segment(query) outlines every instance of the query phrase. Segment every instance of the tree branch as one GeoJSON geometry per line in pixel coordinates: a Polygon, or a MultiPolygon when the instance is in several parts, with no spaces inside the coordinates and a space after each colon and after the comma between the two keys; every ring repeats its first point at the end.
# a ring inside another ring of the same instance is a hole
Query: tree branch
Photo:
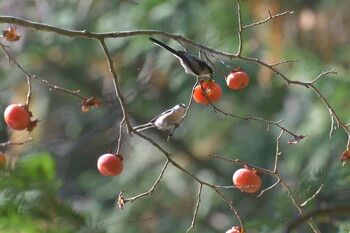
{"type": "Polygon", "coordinates": [[[295,228],[299,225],[306,221],[308,221],[314,217],[327,214],[334,214],[338,213],[343,214],[350,215],[350,206],[340,206],[336,207],[329,207],[325,208],[317,209],[307,214],[304,214],[299,216],[289,223],[284,231],[284,233],[289,233],[295,228]]]}
{"type": "Polygon", "coordinates": [[[199,184],[199,190],[197,196],[197,200],[192,220],[191,225],[186,232],[188,233],[189,232],[194,228],[195,223],[199,208],[199,207],[201,200],[202,186],[203,188],[202,184],[199,184]]]}
{"type": "Polygon", "coordinates": [[[283,16],[287,14],[292,14],[295,12],[293,11],[287,11],[274,15],[273,16],[269,10],[268,12],[268,17],[266,19],[253,23],[249,25],[244,26],[241,28],[245,29],[255,26],[265,23],[270,20],[275,19],[279,17],[283,16]]]}

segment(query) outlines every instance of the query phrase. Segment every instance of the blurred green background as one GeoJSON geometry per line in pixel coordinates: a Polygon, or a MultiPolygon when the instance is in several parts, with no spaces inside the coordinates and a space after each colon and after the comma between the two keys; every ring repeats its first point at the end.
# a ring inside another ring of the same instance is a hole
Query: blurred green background
{"type": "MultiPolygon", "coordinates": [[[[7,155],[8,169],[0,177],[0,232],[109,232],[142,232],[146,233],[185,232],[191,223],[199,184],[170,165],[154,194],[127,204],[123,211],[116,206],[116,196],[122,190],[130,197],[148,190],[157,178],[165,161],[164,156],[149,143],[135,136],[123,135],[122,151],[124,158],[124,171],[119,177],[104,177],[97,171],[96,164],[99,155],[116,148],[121,113],[103,52],[96,41],[74,38],[18,27],[18,31],[22,36],[20,41],[10,44],[2,39],[2,43],[9,45],[8,51],[25,70],[52,84],[72,90],[80,90],[82,95],[99,97],[105,104],[86,113],[82,113],[79,98],[49,90],[46,86],[33,81],[33,94],[30,108],[36,118],[43,119],[32,133],[12,131],[0,120],[0,142],[26,140],[30,135],[34,141],[21,146],[12,146],[0,149],[7,155]]],[[[226,87],[224,78],[217,71],[214,77],[223,89],[223,97],[216,105],[227,112],[245,117],[252,116],[274,121],[284,119],[283,126],[297,134],[308,135],[298,144],[289,146],[286,142],[291,138],[285,133],[281,140],[280,175],[290,186],[301,204],[324,183],[324,188],[305,208],[306,212],[322,207],[347,205],[350,193],[350,168],[340,163],[339,157],[346,148],[347,134],[341,129],[334,131],[333,138],[329,140],[331,121],[328,110],[312,90],[299,86],[287,86],[285,82],[266,69],[256,64],[233,59],[224,61],[232,67],[240,67],[250,75],[250,86],[240,91],[232,91],[226,87]]],[[[266,1],[251,0],[242,2],[242,19],[244,26],[266,18],[269,10],[273,15],[290,9],[294,13],[246,30],[243,34],[243,54],[270,63],[293,59],[297,62],[280,65],[278,69],[292,80],[311,81],[323,71],[335,68],[339,73],[322,78],[316,85],[334,108],[344,123],[350,122],[349,106],[350,30],[349,1],[266,1]]],[[[222,51],[234,53],[238,50],[237,19],[237,6],[235,1],[191,0],[113,0],[64,0],[50,1],[42,0],[28,1],[0,1],[0,13],[69,29],[103,32],[143,29],[154,29],[181,35],[222,51]]],[[[211,107],[194,103],[187,117],[178,129],[170,142],[166,142],[166,135],[156,130],[144,132],[171,153],[175,161],[205,181],[219,185],[232,185],[231,176],[239,165],[208,158],[209,153],[232,159],[237,158],[260,167],[272,169],[277,138],[279,130],[259,122],[248,122],[214,113],[211,107]]],[[[188,103],[195,80],[185,74],[177,59],[152,44],[145,35],[106,40],[112,54],[133,125],[144,123],[157,114],[181,102],[188,103]]],[[[298,213],[284,189],[278,186],[259,197],[230,189],[222,191],[233,202],[241,214],[248,232],[279,232],[298,213]]],[[[212,190],[204,188],[194,233],[224,232],[238,223],[237,218],[212,190]]],[[[2,112],[10,103],[25,103],[27,86],[26,77],[0,52],[0,108],[2,112]]],[[[347,215],[330,215],[314,219],[322,232],[350,232],[350,222],[347,215]]],[[[263,176],[263,187],[267,187],[276,181],[270,176],[263,176]]],[[[310,227],[304,224],[294,232],[311,232],[310,227]]],[[[174,41],[166,41],[173,46],[178,46],[174,41]]],[[[217,62],[218,66],[228,72],[223,65],[217,62]]],[[[2,30],[10,25],[2,24],[2,30]]]]}

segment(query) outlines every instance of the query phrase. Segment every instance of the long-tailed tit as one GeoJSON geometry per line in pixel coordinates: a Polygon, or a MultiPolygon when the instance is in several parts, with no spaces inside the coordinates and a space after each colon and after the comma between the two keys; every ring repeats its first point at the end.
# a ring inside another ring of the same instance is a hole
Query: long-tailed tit
{"type": "Polygon", "coordinates": [[[177,104],[172,108],[165,111],[154,118],[148,123],[134,127],[133,129],[137,131],[138,132],[147,129],[155,127],[160,130],[167,131],[171,136],[173,132],[179,125],[186,112],[186,108],[185,104],[177,104]]]}
{"type": "Polygon", "coordinates": [[[184,68],[186,73],[198,77],[210,77],[212,76],[214,72],[212,68],[207,62],[200,58],[190,53],[183,51],[179,50],[177,51],[152,37],[148,38],[157,45],[167,50],[180,60],[181,64],[184,68]]]}

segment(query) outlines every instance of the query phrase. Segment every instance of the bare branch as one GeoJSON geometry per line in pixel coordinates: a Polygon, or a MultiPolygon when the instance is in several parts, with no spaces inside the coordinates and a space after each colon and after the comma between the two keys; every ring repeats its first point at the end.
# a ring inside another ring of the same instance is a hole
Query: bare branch
{"type": "Polygon", "coordinates": [[[331,69],[333,70],[325,71],[321,72],[314,80],[309,83],[312,84],[316,82],[322,77],[328,74],[337,74],[337,71],[335,69],[331,69]]]}
{"type": "Polygon", "coordinates": [[[284,132],[284,130],[282,130],[278,137],[276,139],[276,146],[275,159],[273,173],[277,174],[278,172],[278,164],[281,153],[279,149],[279,143],[280,139],[282,136],[284,132]]]}
{"type": "MultiPolygon", "coordinates": [[[[275,156],[274,169],[272,170],[264,169],[247,163],[237,159],[233,160],[225,158],[215,155],[211,155],[209,154],[208,156],[226,161],[240,164],[253,168],[259,171],[260,172],[276,177],[277,181],[272,185],[269,187],[262,190],[258,196],[259,197],[264,193],[272,189],[278,185],[278,184],[282,184],[283,187],[287,190],[289,198],[290,197],[292,201],[292,202],[299,212],[299,214],[303,214],[304,212],[301,205],[299,204],[289,186],[283,181],[278,172],[278,166],[279,160],[281,153],[279,147],[279,142],[284,132],[284,130],[283,129],[276,139],[276,149],[275,156]]],[[[317,227],[312,220],[309,220],[308,223],[315,233],[318,233],[319,231],[317,227]]],[[[229,188],[229,186],[226,187],[229,188]]]]}
{"type": "Polygon", "coordinates": [[[238,22],[238,42],[239,40],[238,50],[236,54],[238,56],[240,56],[242,52],[243,48],[243,37],[242,33],[243,29],[242,24],[241,7],[241,3],[240,0],[236,0],[237,6],[238,22]]]}
{"type": "Polygon", "coordinates": [[[4,45],[5,44],[0,43],[0,45],[2,49],[9,61],[16,65],[20,71],[21,70],[26,76],[32,76],[22,68],[12,57],[8,52],[6,48],[7,47],[9,47],[4,45]]]}
{"type": "Polygon", "coordinates": [[[201,201],[202,185],[203,184],[199,184],[199,190],[197,196],[197,200],[192,220],[191,225],[186,232],[190,232],[194,227],[198,212],[200,203],[201,201]]]}
{"type": "Polygon", "coordinates": [[[269,65],[272,67],[277,66],[282,64],[289,63],[297,62],[299,61],[293,59],[291,60],[285,60],[275,63],[269,65]]]}
{"type": "Polygon", "coordinates": [[[233,204],[233,203],[223,196],[223,194],[216,188],[214,187],[216,186],[211,185],[210,186],[215,192],[226,204],[230,206],[231,209],[235,214],[240,223],[241,227],[243,230],[243,232],[245,232],[244,227],[243,220],[240,214],[237,210],[233,204]]]}
{"type": "Polygon", "coordinates": [[[124,97],[122,96],[118,81],[118,77],[115,70],[114,65],[114,63],[111,55],[104,40],[102,39],[100,40],[99,41],[101,46],[103,50],[107,61],[108,67],[112,77],[115,90],[116,94],[117,99],[118,98],[123,115],[123,121],[125,121],[127,128],[127,129],[129,133],[132,129],[129,118],[127,114],[127,110],[126,105],[124,99],[124,97]]]}
{"type": "MultiPolygon", "coordinates": [[[[298,210],[300,215],[303,215],[304,213],[304,211],[301,206],[296,199],[296,198],[292,192],[289,186],[282,180],[280,182],[284,187],[287,191],[288,192],[288,196],[291,198],[292,202],[294,205],[298,210]]],[[[315,224],[310,218],[308,221],[308,223],[315,233],[320,233],[320,231],[315,224]]]]}
{"type": "Polygon", "coordinates": [[[235,214],[240,223],[242,228],[244,229],[243,221],[239,213],[233,204],[233,203],[228,200],[215,186],[216,185],[211,184],[200,179],[189,171],[181,166],[177,163],[171,158],[171,154],[169,153],[164,149],[157,143],[155,142],[150,138],[146,136],[141,133],[136,131],[131,128],[131,132],[136,134],[140,137],[151,143],[152,145],[158,149],[165,155],[167,159],[173,166],[181,171],[185,174],[189,176],[193,179],[200,184],[204,185],[212,189],[226,204],[230,206],[230,208],[235,214]]]}
{"type": "Polygon", "coordinates": [[[301,215],[297,217],[297,218],[290,222],[286,228],[283,232],[286,233],[290,233],[295,228],[299,225],[306,221],[308,221],[314,217],[316,217],[320,215],[331,214],[343,214],[350,215],[350,206],[340,206],[336,207],[329,207],[318,209],[315,210],[307,214],[301,215]]]}
{"type": "Polygon", "coordinates": [[[273,171],[256,166],[242,161],[238,159],[233,159],[235,160],[224,158],[222,157],[217,155],[213,155],[209,154],[208,156],[214,158],[229,162],[239,164],[246,166],[247,166],[254,169],[262,172],[266,174],[273,174],[273,171]]]}
{"type": "Polygon", "coordinates": [[[168,161],[167,159],[158,177],[153,185],[150,189],[149,191],[142,193],[134,197],[130,198],[124,199],[124,203],[131,202],[131,203],[136,200],[140,198],[148,195],[152,195],[157,186],[161,180],[167,167],[169,163],[169,159],[168,161]]]}
{"type": "Polygon", "coordinates": [[[295,138],[305,137],[306,136],[296,134],[287,129],[280,124],[283,120],[276,121],[272,121],[257,117],[244,117],[228,113],[220,109],[214,105],[210,103],[210,104],[213,108],[215,112],[219,112],[226,116],[228,116],[242,120],[247,121],[256,121],[265,123],[268,127],[267,131],[269,131],[270,125],[274,125],[286,132],[295,138]]]}
{"type": "MultiPolygon", "coordinates": [[[[344,126],[344,125],[340,120],[333,108],[328,101],[319,91],[313,84],[308,85],[310,86],[322,101],[323,101],[327,108],[329,112],[331,119],[331,128],[329,134],[329,138],[331,139],[334,130],[340,127],[340,125],[344,126]]],[[[346,132],[350,133],[349,129],[345,127],[343,127],[346,132]]]]}
{"type": "Polygon", "coordinates": [[[261,196],[266,192],[272,189],[280,183],[281,181],[279,178],[276,182],[267,188],[263,189],[257,197],[260,197],[261,196]]]}
{"type": "Polygon", "coordinates": [[[221,185],[215,185],[216,188],[229,189],[237,188],[235,186],[231,185],[227,186],[221,185]]]}
{"type": "Polygon", "coordinates": [[[29,142],[33,141],[33,140],[30,136],[29,138],[23,141],[19,142],[13,142],[9,141],[2,143],[0,143],[0,147],[5,147],[15,145],[22,145],[29,142]]]}
{"type": "MultiPolygon", "coordinates": [[[[216,69],[214,70],[217,70],[222,76],[226,78],[227,74],[223,71],[217,66],[209,59],[207,54],[205,52],[204,55],[209,63],[216,69]]],[[[233,69],[230,67],[226,64],[220,59],[218,57],[211,54],[212,58],[213,57],[222,64],[226,66],[228,68],[233,69]]]]}
{"type": "Polygon", "coordinates": [[[24,73],[27,78],[28,85],[27,104],[25,105],[29,105],[31,92],[31,84],[30,79],[33,79],[38,81],[47,86],[50,90],[51,91],[53,90],[58,91],[71,95],[79,97],[81,99],[86,100],[87,98],[79,94],[80,91],[73,91],[48,83],[48,81],[44,80],[39,78],[34,75],[28,73],[7,51],[6,46],[0,43],[0,45],[2,49],[9,61],[13,63],[20,71],[24,73]]]}
{"type": "Polygon", "coordinates": [[[317,196],[320,192],[324,185],[323,183],[314,194],[303,203],[299,206],[303,207],[307,205],[306,204],[317,196]]]}
{"type": "MultiPolygon", "coordinates": [[[[186,111],[184,115],[179,123],[180,125],[181,123],[184,119],[185,119],[189,112],[189,110],[192,105],[193,99],[193,95],[195,88],[199,82],[199,78],[197,76],[197,80],[192,89],[192,90],[188,103],[187,108],[186,106],[186,111]]],[[[170,141],[171,138],[177,128],[178,127],[174,127],[172,131],[169,135],[167,139],[167,141],[170,141]]]]}
{"type": "Polygon", "coordinates": [[[27,86],[28,90],[27,93],[27,97],[25,106],[26,106],[28,107],[30,103],[32,91],[32,88],[30,76],[27,75],[26,77],[27,79],[27,86]]]}
{"type": "Polygon", "coordinates": [[[119,126],[119,132],[117,144],[117,149],[116,153],[119,154],[121,149],[122,137],[122,132],[124,121],[125,118],[123,118],[120,123],[119,126]]]}
{"type": "Polygon", "coordinates": [[[74,38],[79,38],[92,39],[100,41],[109,38],[120,38],[136,36],[140,36],[159,35],[171,39],[177,40],[185,43],[191,46],[199,48],[200,50],[211,51],[211,50],[216,51],[220,53],[220,51],[204,46],[197,42],[184,37],[180,35],[169,33],[163,31],[157,30],[138,30],[107,32],[99,33],[93,32],[89,32],[86,30],[75,30],[65,29],[58,27],[46,24],[23,19],[11,16],[0,16],[0,23],[7,23],[22,26],[27,28],[31,28],[36,30],[54,33],[64,36],[74,38]]]}
{"type": "Polygon", "coordinates": [[[79,94],[80,92],[80,90],[78,90],[74,91],[70,90],[54,85],[50,84],[47,80],[44,80],[39,78],[34,75],[31,75],[30,77],[42,83],[48,87],[50,91],[54,90],[56,91],[65,93],[69,95],[76,96],[81,99],[84,100],[88,99],[88,98],[79,94]]]}
{"type": "Polygon", "coordinates": [[[274,15],[273,16],[269,10],[268,13],[268,17],[266,19],[253,23],[249,25],[244,26],[241,28],[245,29],[255,26],[265,23],[270,20],[275,19],[279,17],[283,16],[287,14],[292,14],[295,12],[293,11],[285,11],[285,12],[274,15]]]}

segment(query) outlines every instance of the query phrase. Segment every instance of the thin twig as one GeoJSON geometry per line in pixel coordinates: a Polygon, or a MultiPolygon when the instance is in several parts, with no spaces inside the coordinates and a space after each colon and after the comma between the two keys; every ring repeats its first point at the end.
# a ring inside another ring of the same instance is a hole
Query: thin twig
{"type": "Polygon", "coordinates": [[[238,164],[242,165],[247,166],[254,169],[264,173],[267,174],[273,174],[273,171],[256,166],[255,165],[244,162],[238,159],[229,159],[222,157],[218,155],[214,155],[210,154],[207,156],[214,158],[229,162],[238,164]]]}
{"type": "Polygon", "coordinates": [[[290,60],[285,60],[275,63],[269,65],[272,67],[277,66],[282,64],[289,63],[297,62],[297,60],[292,59],[290,60]]]}
{"type": "Polygon", "coordinates": [[[0,46],[8,59],[11,62],[23,73],[24,73],[27,79],[28,85],[28,91],[26,105],[29,105],[31,92],[31,84],[30,79],[33,79],[40,82],[45,85],[51,90],[49,91],[53,90],[65,93],[71,95],[76,96],[83,100],[87,99],[87,98],[79,94],[80,91],[79,90],[75,91],[73,91],[54,85],[51,84],[46,80],[41,79],[29,73],[12,57],[9,53],[6,48],[6,46],[1,43],[0,42],[0,46]]]}
{"type": "Polygon", "coordinates": [[[155,141],[148,137],[132,129],[131,128],[131,132],[134,133],[140,137],[144,139],[150,143],[156,148],[162,152],[173,166],[181,171],[185,174],[189,176],[197,182],[212,189],[226,204],[230,206],[230,208],[235,214],[240,223],[242,228],[244,229],[243,221],[242,218],[232,202],[227,199],[215,186],[215,185],[209,183],[202,180],[186,169],[184,168],[176,162],[171,158],[171,154],[169,153],[157,143],[155,141]]]}
{"type": "Polygon", "coordinates": [[[131,203],[136,200],[140,198],[148,195],[152,195],[157,186],[160,182],[162,178],[169,163],[169,159],[168,161],[167,159],[158,177],[152,187],[146,192],[140,194],[131,198],[124,199],[124,203],[131,202],[131,203]]]}
{"type": "Polygon", "coordinates": [[[118,77],[114,67],[114,63],[111,55],[104,40],[102,38],[99,42],[105,55],[107,62],[110,74],[111,74],[114,86],[115,91],[116,93],[116,97],[118,98],[123,115],[123,120],[125,121],[127,128],[128,132],[130,132],[132,128],[129,118],[127,114],[127,110],[124,98],[121,92],[118,80],[118,77]]]}
{"type": "Polygon", "coordinates": [[[295,207],[298,209],[299,213],[299,214],[303,214],[303,210],[300,206],[296,200],[296,199],[293,194],[289,186],[282,180],[280,182],[284,187],[287,191],[289,196],[291,199],[295,207]]]}
{"type": "MultiPolygon", "coordinates": [[[[180,125],[183,120],[185,119],[189,112],[190,107],[191,108],[193,101],[193,95],[195,88],[199,82],[199,78],[197,76],[197,80],[192,89],[191,94],[189,99],[188,104],[186,108],[186,111],[180,122],[178,124],[180,125]]],[[[172,131],[167,138],[167,141],[171,141],[170,140],[175,131],[178,127],[174,127],[172,131]]]]}
{"type": "Polygon", "coordinates": [[[23,141],[19,142],[13,142],[9,141],[1,143],[0,142],[0,147],[5,147],[15,145],[22,145],[29,142],[33,141],[33,140],[30,136],[29,138],[23,141]]]}
{"type": "Polygon", "coordinates": [[[224,186],[226,185],[215,185],[216,188],[229,189],[238,188],[236,186],[230,185],[224,186]]]}
{"type": "MultiPolygon", "coordinates": [[[[304,212],[301,205],[300,205],[296,199],[296,198],[288,185],[288,184],[283,181],[278,172],[278,164],[281,153],[279,147],[279,142],[284,132],[284,130],[283,129],[276,139],[276,147],[275,156],[274,169],[272,170],[261,168],[251,164],[242,161],[237,159],[232,160],[232,159],[223,158],[223,157],[216,155],[207,155],[210,157],[216,158],[222,160],[239,164],[250,167],[257,170],[257,171],[276,177],[277,181],[272,185],[262,190],[258,196],[259,197],[264,193],[270,190],[280,184],[287,190],[288,194],[288,195],[291,199],[294,205],[298,210],[299,214],[303,214],[304,212]]],[[[308,223],[315,233],[319,233],[319,230],[315,224],[312,220],[309,220],[308,223]]]]}
{"type": "Polygon", "coordinates": [[[186,232],[189,232],[194,228],[196,219],[197,217],[198,212],[201,200],[201,196],[202,190],[203,185],[201,184],[199,184],[199,188],[197,196],[197,200],[192,220],[191,225],[186,232]]]}
{"type": "MultiPolygon", "coordinates": [[[[204,55],[207,60],[210,64],[210,65],[214,67],[214,69],[218,71],[222,76],[226,78],[227,74],[224,72],[217,66],[208,58],[207,53],[204,53],[204,55]]],[[[222,60],[217,57],[213,55],[210,55],[213,57],[218,61],[223,64],[228,68],[232,69],[232,68],[225,64],[222,60]]]]}
{"type": "Polygon", "coordinates": [[[239,57],[241,55],[243,48],[243,37],[242,33],[243,29],[242,24],[241,7],[241,3],[240,0],[236,0],[237,5],[237,9],[238,27],[237,32],[238,30],[238,42],[239,42],[238,46],[238,50],[236,54],[239,57]]]}
{"type": "Polygon", "coordinates": [[[303,203],[299,206],[303,207],[306,206],[308,202],[315,198],[320,192],[324,185],[323,183],[314,194],[303,203]]]}
{"type": "Polygon", "coordinates": [[[325,71],[321,72],[315,79],[310,82],[310,84],[312,84],[316,82],[322,77],[328,74],[337,74],[337,71],[335,69],[331,69],[333,70],[325,71]]]}
{"type": "Polygon", "coordinates": [[[224,111],[212,104],[211,105],[215,111],[216,112],[222,113],[225,116],[229,116],[238,119],[246,121],[255,121],[262,122],[268,125],[268,130],[270,125],[274,125],[281,129],[282,130],[286,131],[286,132],[294,137],[298,137],[299,135],[296,134],[287,129],[280,124],[283,120],[276,121],[272,121],[257,117],[244,117],[228,113],[224,111]]]}
{"type": "MultiPolygon", "coordinates": [[[[292,201],[292,202],[294,205],[298,210],[300,215],[302,215],[304,214],[304,210],[302,209],[300,204],[297,201],[289,186],[282,180],[280,182],[285,189],[287,190],[289,198],[290,197],[292,201]]],[[[309,225],[313,230],[316,233],[320,233],[320,231],[313,221],[314,220],[310,219],[307,221],[309,225]]]]}
{"type": "Polygon", "coordinates": [[[31,98],[32,92],[32,88],[30,76],[26,75],[27,81],[27,88],[28,88],[27,92],[26,105],[25,103],[26,108],[29,108],[31,98]]]}
{"type": "Polygon", "coordinates": [[[54,90],[56,91],[65,93],[69,95],[75,96],[83,100],[89,99],[88,98],[79,94],[80,92],[80,90],[76,90],[74,91],[70,90],[54,85],[50,84],[47,80],[44,80],[39,78],[34,75],[31,75],[30,77],[42,83],[48,87],[50,91],[54,90]]]}
{"type": "Polygon", "coordinates": [[[272,189],[279,184],[280,184],[281,180],[279,178],[275,183],[270,186],[269,187],[262,190],[257,197],[260,197],[261,196],[266,192],[272,189]]]}
{"type": "MultiPolygon", "coordinates": [[[[323,101],[327,108],[329,112],[331,119],[331,128],[329,134],[329,138],[331,139],[334,130],[340,127],[340,125],[344,126],[343,122],[342,124],[338,116],[331,105],[330,105],[328,101],[319,91],[314,85],[315,84],[310,84],[310,86],[322,101],[323,101]],[[335,125],[336,124],[338,125],[335,125]]],[[[350,133],[349,129],[345,127],[343,127],[346,132],[350,133]]]]}
{"type": "Polygon", "coordinates": [[[320,215],[331,214],[335,214],[335,213],[339,214],[339,213],[348,215],[349,217],[350,215],[350,206],[340,206],[336,207],[330,207],[319,209],[317,209],[307,214],[304,214],[299,216],[289,223],[286,228],[283,232],[286,233],[290,233],[295,228],[299,225],[306,221],[308,221],[314,217],[316,217],[320,215]]]}
{"type": "Polygon", "coordinates": [[[281,153],[279,149],[279,142],[284,132],[284,131],[283,129],[277,138],[276,141],[276,146],[275,159],[273,173],[277,174],[278,172],[278,164],[281,153]]]}
{"type": "Polygon", "coordinates": [[[122,139],[122,132],[124,121],[125,118],[123,118],[120,123],[119,126],[119,133],[117,143],[117,148],[116,153],[119,154],[120,154],[122,139]]]}
{"type": "Polygon", "coordinates": [[[287,14],[292,14],[295,12],[293,11],[285,11],[285,12],[274,15],[273,16],[269,10],[268,13],[268,17],[266,19],[253,23],[249,25],[244,26],[241,28],[245,29],[255,26],[265,23],[270,20],[275,19],[279,17],[283,16],[287,14]]]}

